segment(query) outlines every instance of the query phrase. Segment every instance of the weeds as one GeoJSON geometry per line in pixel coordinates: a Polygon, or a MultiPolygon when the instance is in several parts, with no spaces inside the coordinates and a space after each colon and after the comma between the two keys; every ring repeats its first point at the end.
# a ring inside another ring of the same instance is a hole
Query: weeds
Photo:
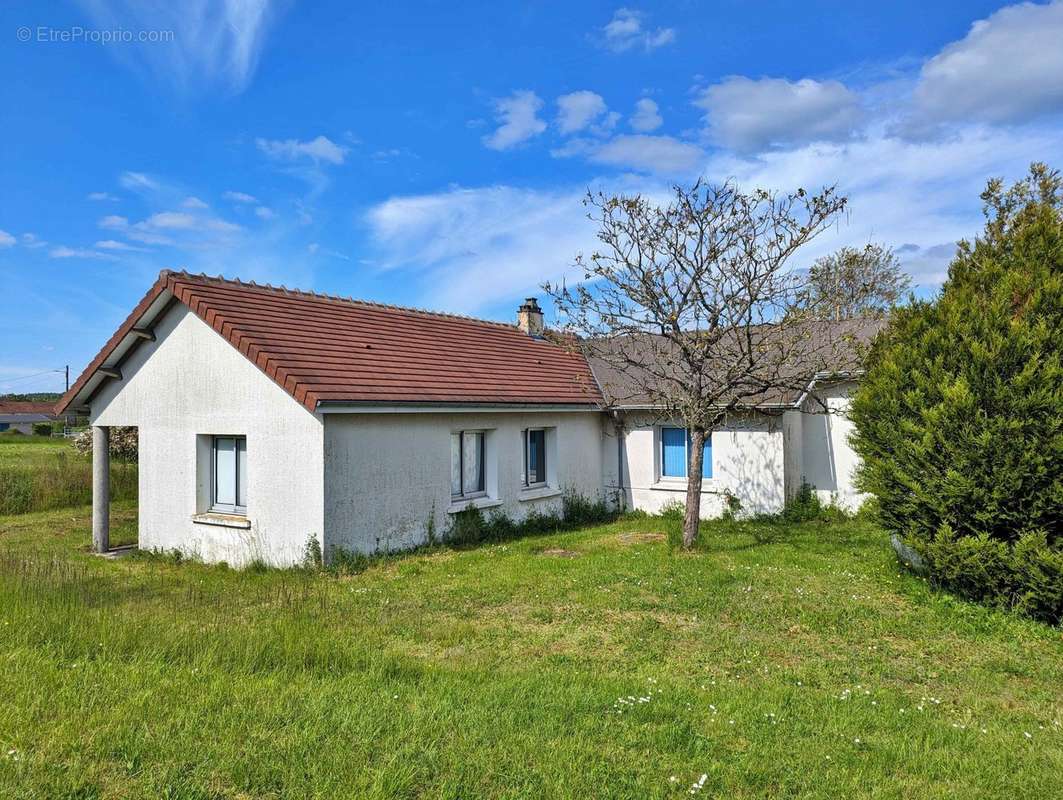
{"type": "Polygon", "coordinates": [[[460,547],[489,542],[500,542],[522,537],[572,529],[586,525],[604,523],[618,517],[603,500],[593,501],[579,495],[570,493],[563,496],[561,514],[547,514],[534,510],[518,522],[497,510],[485,517],[480,509],[473,507],[453,515],[445,540],[449,544],[460,547]]]}

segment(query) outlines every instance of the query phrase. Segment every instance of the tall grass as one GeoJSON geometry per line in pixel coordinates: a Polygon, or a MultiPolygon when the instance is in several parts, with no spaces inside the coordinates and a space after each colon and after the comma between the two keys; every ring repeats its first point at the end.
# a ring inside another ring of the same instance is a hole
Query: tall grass
{"type": "MultiPolygon", "coordinates": [[[[0,462],[0,516],[65,508],[92,503],[92,466],[89,460],[74,453],[57,451],[23,462],[0,462]]],[[[137,500],[138,478],[137,465],[133,463],[112,463],[110,476],[111,498],[116,501],[137,500]]]]}

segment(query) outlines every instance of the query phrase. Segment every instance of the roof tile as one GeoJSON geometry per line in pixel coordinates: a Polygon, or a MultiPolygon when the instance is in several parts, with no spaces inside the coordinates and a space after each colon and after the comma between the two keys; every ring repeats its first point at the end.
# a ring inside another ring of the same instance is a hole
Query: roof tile
{"type": "Polygon", "coordinates": [[[150,292],[60,402],[59,409],[66,407],[160,293],[168,290],[309,410],[315,410],[320,402],[372,403],[415,402],[448,403],[579,404],[598,405],[602,399],[585,358],[551,341],[529,337],[513,325],[211,277],[164,271],[150,292]]]}

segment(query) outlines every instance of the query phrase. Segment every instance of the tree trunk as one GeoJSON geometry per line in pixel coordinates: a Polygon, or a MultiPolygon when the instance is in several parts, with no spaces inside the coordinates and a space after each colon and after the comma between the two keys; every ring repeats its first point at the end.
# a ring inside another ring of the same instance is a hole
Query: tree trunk
{"type": "Polygon", "coordinates": [[[703,428],[691,428],[689,433],[687,475],[688,483],[683,533],[683,545],[685,549],[690,549],[693,545],[698,533],[698,529],[700,518],[700,509],[703,467],[703,449],[707,431],[703,428]]]}

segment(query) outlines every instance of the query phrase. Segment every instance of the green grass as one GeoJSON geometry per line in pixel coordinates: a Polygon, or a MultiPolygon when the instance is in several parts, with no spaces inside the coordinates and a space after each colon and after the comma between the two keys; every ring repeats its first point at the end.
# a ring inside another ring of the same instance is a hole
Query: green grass
{"type": "MultiPolygon", "coordinates": [[[[677,554],[664,541],[632,541],[621,534],[663,531],[661,520],[651,518],[461,550],[439,549],[377,561],[358,574],[340,577],[300,571],[238,571],[153,557],[106,561],[88,555],[89,513],[83,508],[0,519],[0,796],[22,798],[572,797],[680,798],[704,775],[703,797],[1063,797],[1063,642],[1059,630],[938,594],[898,570],[883,534],[868,522],[791,524],[765,535],[740,524],[708,525],[700,552],[677,554]]],[[[126,504],[115,512],[116,527],[132,536],[135,508],[126,504]]]]}
{"type": "Polygon", "coordinates": [[[49,437],[13,434],[5,432],[0,434],[0,467],[21,466],[31,464],[43,464],[60,453],[74,453],[67,439],[56,437],[49,437]]]}
{"type": "MultiPolygon", "coordinates": [[[[55,437],[41,437],[0,433],[0,515],[25,513],[31,510],[67,508],[91,502],[91,458],[76,452],[68,440],[55,437]]],[[[136,500],[137,494],[137,465],[111,461],[111,497],[118,501],[136,500]]]]}

